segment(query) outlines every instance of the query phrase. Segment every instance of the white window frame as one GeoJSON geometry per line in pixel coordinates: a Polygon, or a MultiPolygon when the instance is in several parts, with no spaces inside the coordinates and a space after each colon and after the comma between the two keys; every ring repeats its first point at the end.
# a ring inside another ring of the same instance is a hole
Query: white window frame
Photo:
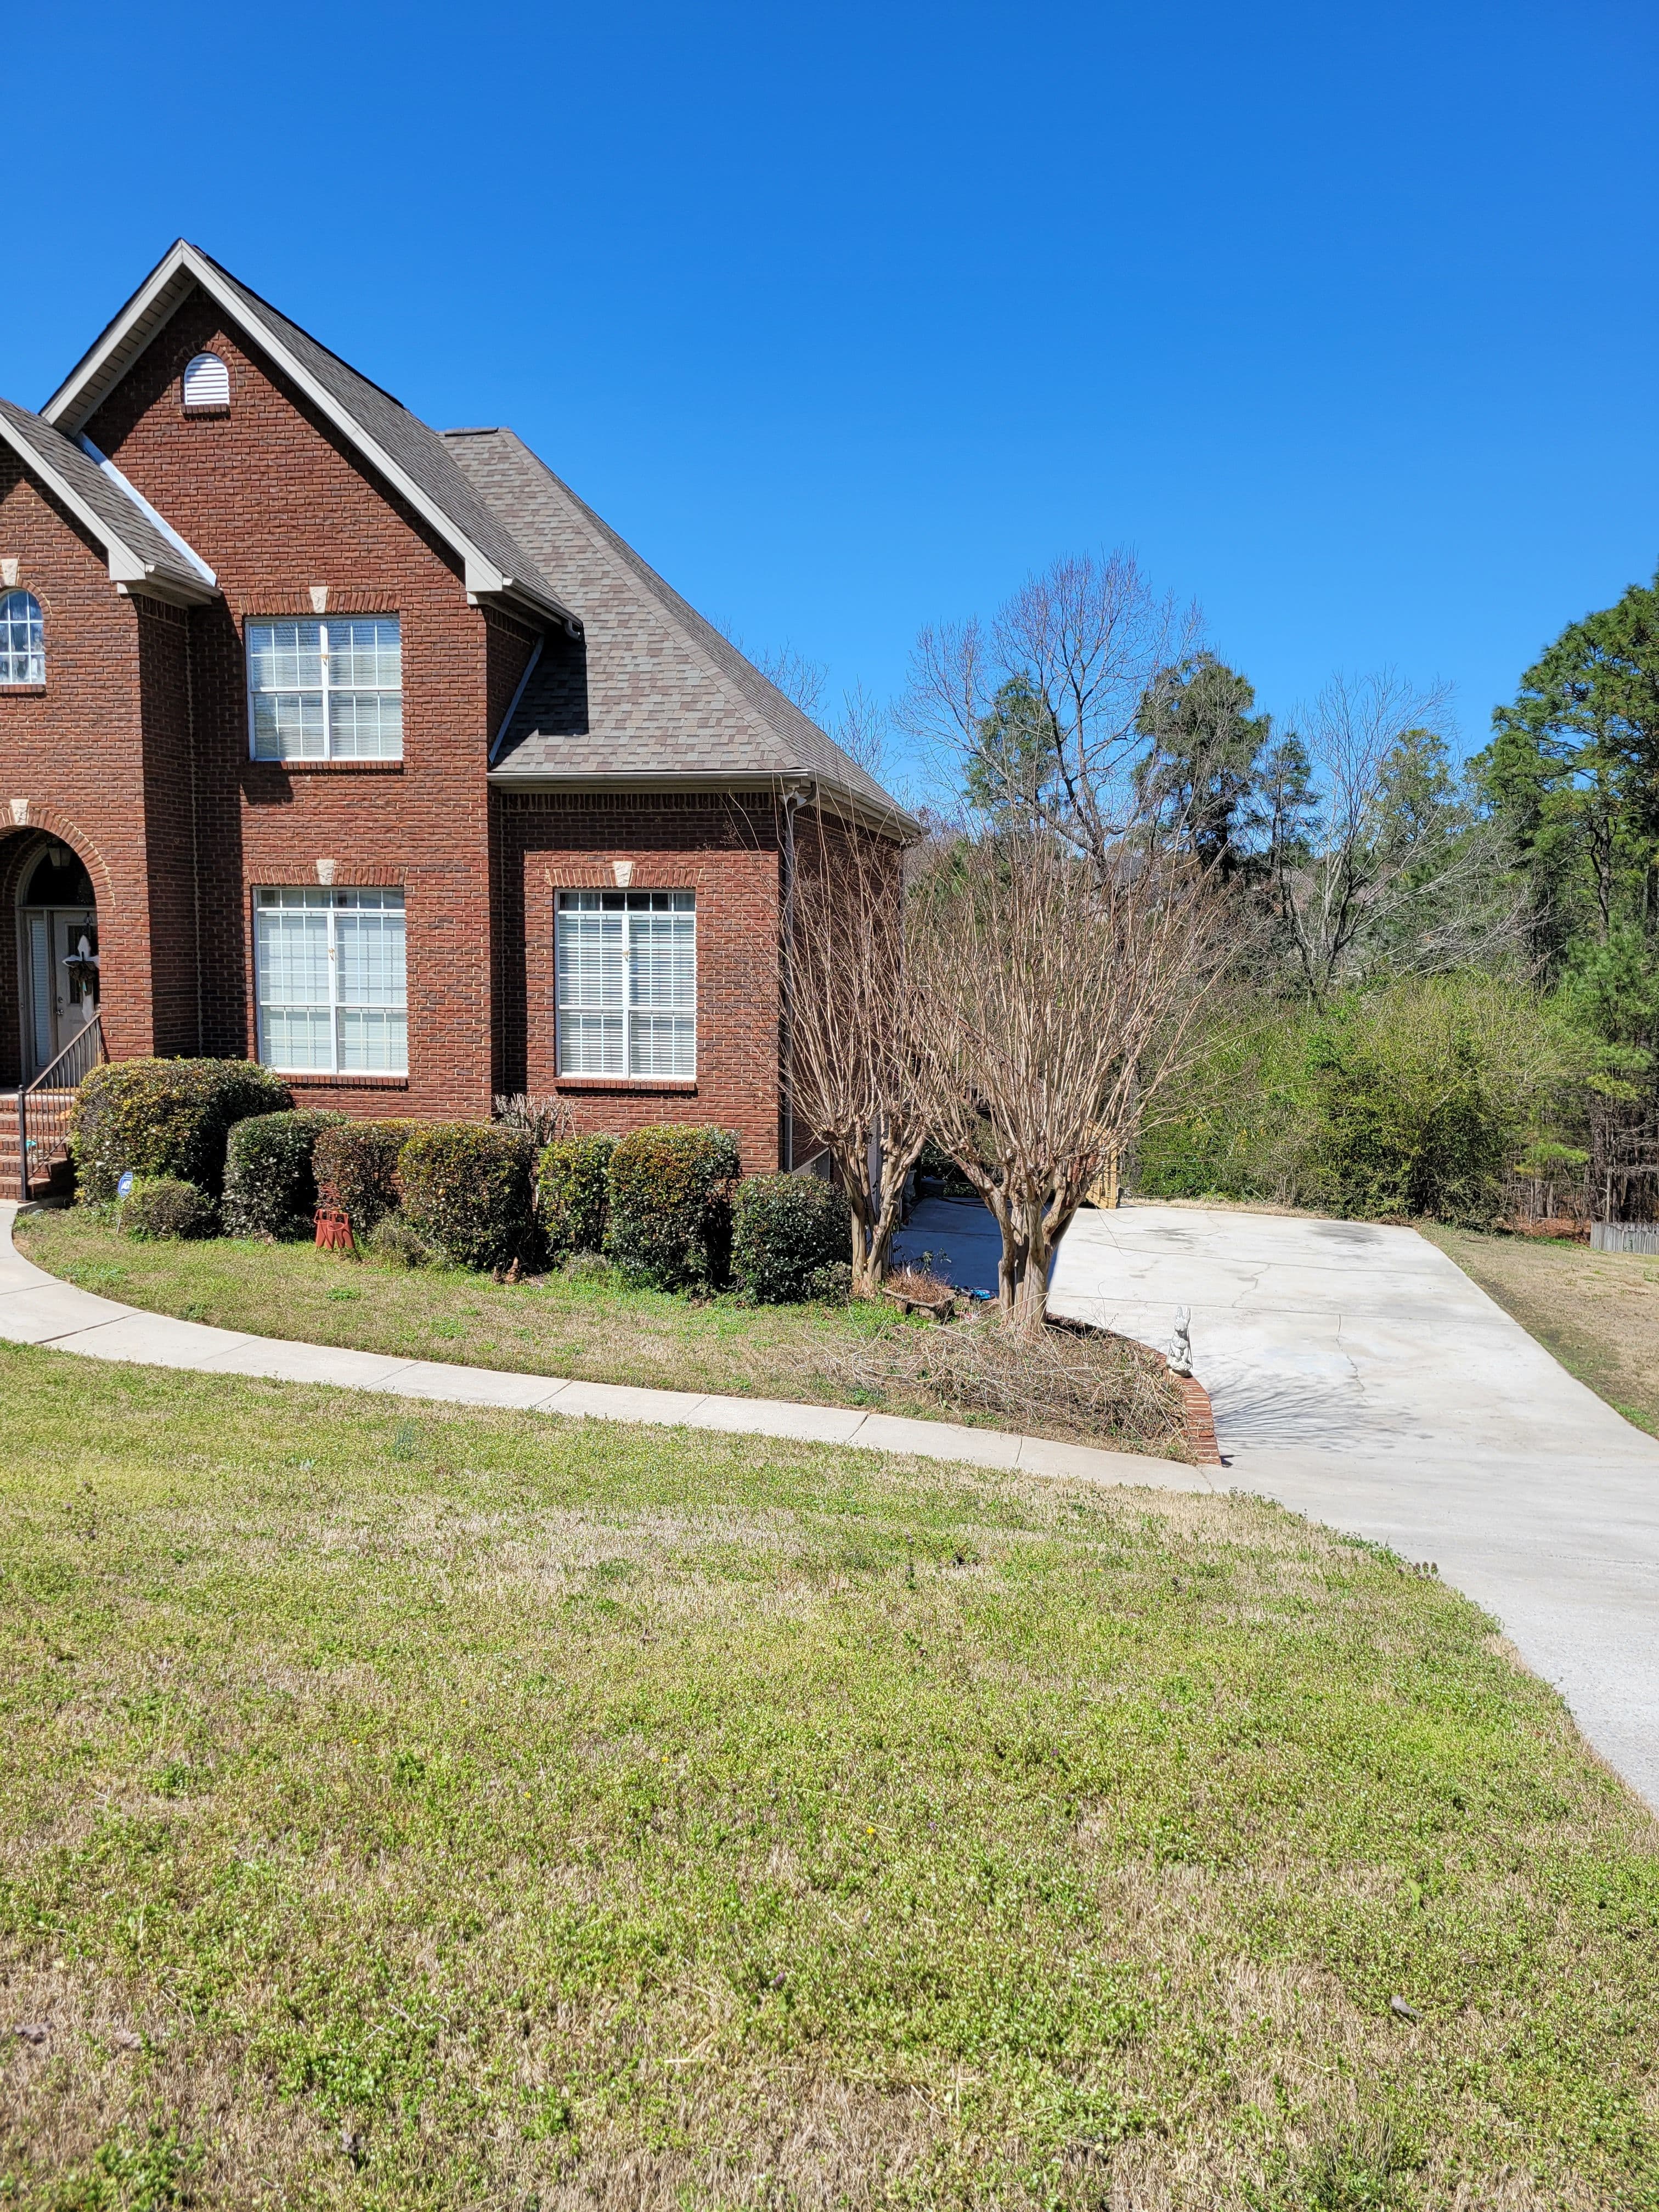
{"type": "Polygon", "coordinates": [[[556,1072],[560,1079],[651,1084],[694,1082],[697,1074],[698,938],[696,894],[688,890],[568,890],[556,893],[554,933],[556,1072]],[[634,921],[667,913],[689,921],[690,983],[684,1000],[654,1001],[641,988],[647,977],[636,943],[645,933],[634,921]],[[562,925],[564,916],[620,916],[622,957],[617,988],[609,988],[602,968],[599,991],[579,995],[573,991],[567,951],[572,939],[562,925]],[[573,1055],[566,1023],[568,1015],[603,1016],[617,1019],[617,1049],[598,1055],[612,1065],[594,1065],[592,1051],[573,1055]],[[652,1019],[665,1016],[685,1025],[684,1054],[672,1068],[638,1064],[654,1056],[641,1050],[652,1019]],[[569,1065],[574,1056],[586,1061],[586,1065],[569,1065]]]}
{"type": "Polygon", "coordinates": [[[0,673],[0,688],[23,688],[44,686],[46,680],[45,622],[43,609],[36,595],[21,586],[0,589],[0,608],[7,611],[3,659],[4,673],[0,673]],[[15,633],[22,635],[24,644],[14,647],[10,641],[15,633]],[[10,611],[17,602],[21,602],[21,612],[10,611]],[[15,672],[20,665],[23,672],[15,672]]]}
{"type": "Polygon", "coordinates": [[[255,886],[252,892],[255,1055],[259,1063],[291,1075],[336,1076],[346,1079],[408,1078],[407,909],[404,890],[392,887],[325,887],[276,884],[255,886]],[[329,1059],[326,1066],[312,1060],[301,1066],[273,1056],[269,1050],[267,1016],[285,1008],[307,1008],[314,1017],[325,1004],[321,999],[268,1000],[259,918],[262,908],[326,912],[326,957],[329,1059]],[[348,1000],[342,997],[338,920],[341,914],[353,910],[397,914],[404,921],[404,972],[401,1005],[395,1001],[348,1000]],[[342,1047],[345,1016],[364,1012],[403,1016],[403,1048],[400,1062],[394,1054],[388,1064],[377,1066],[347,1066],[342,1047]]]}
{"type": "Polygon", "coordinates": [[[402,723],[403,680],[401,617],[394,613],[336,617],[333,627],[342,629],[353,623],[388,623],[397,628],[400,677],[397,685],[334,684],[331,679],[330,619],[326,617],[266,616],[248,617],[245,624],[244,656],[246,691],[249,758],[282,766],[319,761],[351,760],[402,760],[404,756],[402,723]],[[254,631],[289,625],[302,631],[314,627],[319,634],[321,686],[256,687],[254,681],[254,631]],[[257,749],[256,700],[260,696],[319,698],[324,750],[317,753],[262,753],[257,749]],[[371,754],[337,751],[331,702],[335,697],[396,697],[399,703],[399,727],[395,750],[371,754]]]}

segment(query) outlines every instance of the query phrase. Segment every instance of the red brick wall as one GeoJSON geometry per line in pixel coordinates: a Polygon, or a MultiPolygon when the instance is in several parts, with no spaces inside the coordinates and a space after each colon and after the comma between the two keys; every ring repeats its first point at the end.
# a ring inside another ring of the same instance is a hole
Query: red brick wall
{"type": "Polygon", "coordinates": [[[643,797],[497,793],[497,832],[501,856],[501,1089],[567,1097],[584,1129],[618,1132],[658,1121],[709,1122],[738,1133],[745,1171],[775,1169],[779,1160],[779,849],[770,803],[643,797]],[[555,897],[561,890],[617,888],[612,862],[633,861],[632,890],[693,890],[697,910],[697,1073],[694,1085],[560,1079],[556,1066],[554,927],[555,897]]]}
{"type": "MultiPolygon", "coordinates": [[[[198,296],[164,327],[87,426],[90,435],[216,570],[223,599],[185,616],[118,597],[99,555],[15,467],[0,477],[0,554],[16,558],[48,611],[49,686],[42,697],[0,697],[0,836],[11,796],[31,799],[31,820],[74,845],[98,885],[107,1033],[113,1052],[247,1054],[254,1048],[252,890],[261,884],[315,883],[324,859],[339,884],[400,884],[407,895],[410,1072],[407,1085],[376,1079],[297,1079],[295,1089],[356,1112],[483,1117],[495,1091],[562,1091],[587,1127],[620,1129],[660,1119],[714,1122],[738,1133],[747,1169],[771,1168],[780,1158],[780,832],[771,799],[489,793],[486,755],[535,641],[517,621],[468,606],[458,560],[362,465],[297,392],[198,296]],[[611,861],[634,861],[633,889],[693,889],[698,913],[698,1073],[692,1085],[564,1084],[555,1074],[553,912],[558,890],[614,886],[611,861]],[[249,760],[243,627],[249,616],[311,616],[313,585],[328,586],[330,614],[395,611],[403,621],[405,755],[402,763],[259,764],[249,760]],[[179,382],[185,361],[203,349],[220,354],[231,373],[228,410],[185,416],[179,382]]],[[[18,1045],[15,960],[0,960],[0,1080],[15,1080],[18,1045]]],[[[0,842],[0,900],[13,888],[22,846],[0,842]]]]}
{"type": "Polygon", "coordinates": [[[44,616],[47,684],[43,691],[0,690],[0,1085],[18,1081],[21,1038],[15,912],[18,874],[38,841],[17,832],[12,818],[13,802],[28,802],[28,822],[70,846],[87,866],[98,899],[111,1048],[128,1055],[154,1049],[143,795],[146,761],[140,711],[142,621],[136,601],[119,595],[109,580],[106,556],[7,453],[0,453],[0,557],[19,561],[18,585],[40,601],[44,616]]]}
{"type": "Polygon", "coordinates": [[[138,672],[143,747],[143,820],[154,1050],[160,1054],[189,1054],[197,1052],[203,1026],[196,932],[198,871],[195,822],[195,775],[191,737],[190,622],[186,611],[142,599],[137,601],[138,672]]]}
{"type": "MultiPolygon", "coordinates": [[[[396,1108],[423,1115],[483,1115],[489,1106],[492,1006],[485,764],[491,699],[508,680],[493,625],[467,601],[457,561],[395,495],[388,494],[294,389],[197,295],[165,326],[88,425],[88,434],[216,571],[224,602],[191,613],[204,1050],[234,1054],[254,1049],[250,887],[264,883],[317,883],[317,860],[335,860],[337,882],[400,881],[406,886],[411,1069],[407,1086],[349,1080],[331,1089],[329,1103],[370,1113],[396,1108]],[[299,766],[250,762],[242,625],[248,615],[311,615],[310,586],[328,586],[330,613],[397,611],[403,631],[405,731],[404,763],[299,766]],[[225,413],[185,416],[179,384],[185,362],[203,349],[218,353],[229,368],[232,404],[225,413]]],[[[170,976],[157,978],[169,1037],[185,999],[170,976]]],[[[170,820],[151,842],[173,865],[176,825],[170,820]]],[[[169,944],[183,915],[167,916],[169,944]]]]}

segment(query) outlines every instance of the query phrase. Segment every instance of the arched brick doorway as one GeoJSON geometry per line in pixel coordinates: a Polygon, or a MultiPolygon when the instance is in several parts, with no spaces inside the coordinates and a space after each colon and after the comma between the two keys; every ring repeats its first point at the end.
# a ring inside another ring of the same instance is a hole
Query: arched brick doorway
{"type": "Polygon", "coordinates": [[[32,839],[20,858],[15,896],[17,943],[20,1076],[27,1084],[57,1060],[97,1012],[99,998],[98,915],[95,890],[88,867],[71,846],[48,835],[32,839]]]}
{"type": "Polygon", "coordinates": [[[0,1092],[33,1081],[102,1007],[100,927],[108,925],[103,867],[95,852],[52,820],[15,826],[0,836],[0,1092]]]}
{"type": "Polygon", "coordinates": [[[0,957],[0,1199],[19,1199],[59,1188],[67,1172],[67,1126],[75,1085],[104,1051],[94,1022],[100,1009],[99,865],[89,866],[75,844],[53,827],[21,825],[0,840],[0,933],[11,932],[11,957],[0,957]]]}

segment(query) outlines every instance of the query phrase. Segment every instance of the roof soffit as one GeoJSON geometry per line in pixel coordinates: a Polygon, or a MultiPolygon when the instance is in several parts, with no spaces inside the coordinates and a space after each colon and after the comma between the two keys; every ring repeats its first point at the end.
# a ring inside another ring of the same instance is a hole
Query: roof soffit
{"type": "MultiPolygon", "coordinates": [[[[284,334],[291,331],[330,361],[338,359],[252,295],[186,240],[179,240],[41,409],[42,419],[70,434],[79,431],[191,293],[199,288],[253,343],[462,559],[466,591],[473,599],[499,599],[579,629],[580,624],[527,562],[502,564],[511,549],[484,546],[404,464],[329,385],[284,334]]],[[[427,428],[386,394],[379,394],[417,430],[427,428]]],[[[346,363],[337,363],[357,386],[376,391],[346,363]]],[[[435,433],[425,431],[435,448],[446,453],[435,433]]]]}
{"type": "Polygon", "coordinates": [[[145,508],[117,471],[102,470],[90,455],[41,418],[0,401],[0,439],[105,551],[109,576],[118,589],[184,605],[205,603],[218,595],[213,574],[175,532],[168,543],[168,526],[145,508]]]}

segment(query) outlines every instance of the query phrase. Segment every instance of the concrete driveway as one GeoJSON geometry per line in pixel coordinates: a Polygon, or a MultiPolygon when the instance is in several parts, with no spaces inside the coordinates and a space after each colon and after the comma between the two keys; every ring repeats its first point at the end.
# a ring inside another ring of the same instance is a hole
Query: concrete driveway
{"type": "MultiPolygon", "coordinates": [[[[1054,1310],[1166,1346],[1178,1304],[1190,1309],[1195,1370],[1213,1397],[1218,1439],[1234,1484],[1423,1561],[1496,1615],[1528,1664],[1563,1692],[1587,1737],[1659,1810],[1659,1448],[1571,1376],[1439,1251],[1410,1230],[1229,1211],[1146,1205],[1079,1214],[1060,1250],[1051,1287],[1054,1310]]],[[[951,1253],[940,1271],[967,1285],[995,1285],[995,1231],[980,1209],[933,1201],[917,1209],[902,1249],[951,1253]]]]}

